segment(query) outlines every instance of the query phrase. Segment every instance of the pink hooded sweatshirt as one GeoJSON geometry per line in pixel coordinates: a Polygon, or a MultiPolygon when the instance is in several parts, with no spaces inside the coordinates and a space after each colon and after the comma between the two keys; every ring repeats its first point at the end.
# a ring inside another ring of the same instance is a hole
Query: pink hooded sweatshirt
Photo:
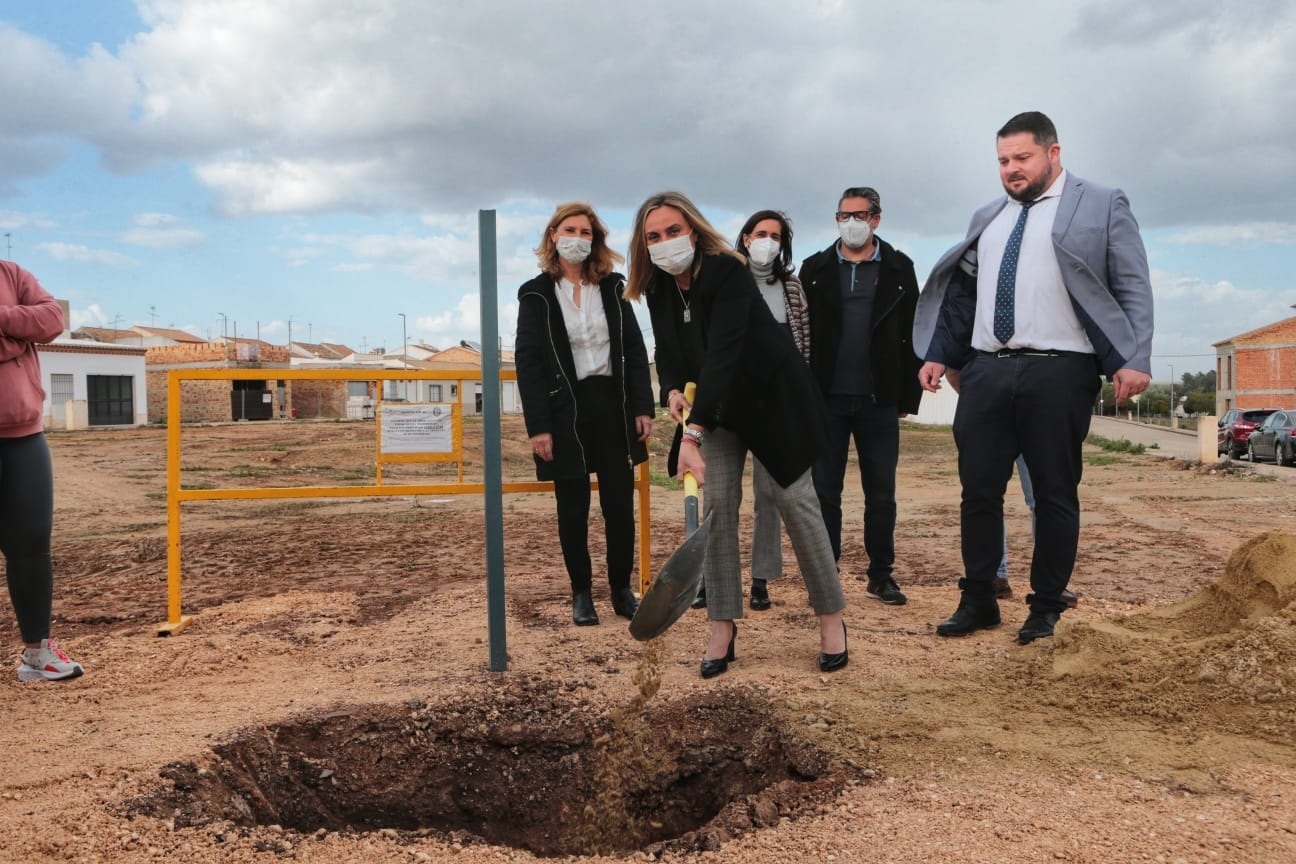
{"type": "Polygon", "coordinates": [[[45,395],[35,344],[50,342],[63,331],[63,316],[59,304],[39,283],[33,275],[12,262],[0,261],[0,438],[18,438],[42,432],[43,426],[43,404],[45,395]]]}

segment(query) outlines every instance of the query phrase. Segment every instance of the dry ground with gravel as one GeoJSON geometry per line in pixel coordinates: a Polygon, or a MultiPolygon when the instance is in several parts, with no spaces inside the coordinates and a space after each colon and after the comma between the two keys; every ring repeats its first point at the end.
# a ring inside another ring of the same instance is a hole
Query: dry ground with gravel
{"type": "MultiPolygon", "coordinates": [[[[278,861],[343,862],[610,860],[741,862],[1296,862],[1296,536],[1296,471],[1281,479],[1087,446],[1082,543],[1073,585],[1083,596],[1054,639],[1019,648],[1011,638],[1025,616],[1021,575],[1030,550],[1029,515],[1012,488],[1008,509],[1016,600],[1004,604],[1005,626],[960,640],[939,640],[933,626],[954,609],[959,566],[955,454],[948,429],[903,428],[897,576],[911,602],[892,608],[865,599],[858,517],[844,550],[851,665],[830,677],[815,669],[816,630],[789,546],[785,579],[771,584],[774,607],[743,620],[729,674],[704,682],[697,676],[706,620],[692,611],[655,643],[636,643],[596,589],[601,626],[573,628],[550,496],[524,492],[504,499],[508,671],[488,672],[484,521],[481,497],[196,502],[184,505],[184,603],[193,625],[170,639],[155,635],[166,614],[165,440],[159,429],[52,434],[56,476],[56,633],[88,671],[74,682],[26,684],[0,677],[0,718],[7,737],[0,780],[0,862],[278,861]]],[[[188,487],[367,483],[374,453],[371,423],[296,423],[185,429],[184,484],[188,487]]],[[[652,489],[652,558],[658,566],[682,538],[681,492],[659,484],[652,489]]],[[[528,452],[518,418],[504,418],[506,478],[529,479],[528,452]]],[[[469,423],[467,477],[480,477],[480,433],[469,423]]],[[[388,481],[415,480],[437,469],[389,465],[388,481]]],[[[0,641],[18,642],[9,614],[0,618],[0,641]]]]}

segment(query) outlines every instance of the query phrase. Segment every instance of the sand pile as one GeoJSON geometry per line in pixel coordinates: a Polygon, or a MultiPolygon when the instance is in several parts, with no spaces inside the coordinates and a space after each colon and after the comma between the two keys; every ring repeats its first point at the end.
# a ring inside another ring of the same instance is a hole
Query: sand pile
{"type": "Polygon", "coordinates": [[[1054,676],[1072,679],[1081,699],[1127,714],[1146,714],[1183,723],[1206,714],[1228,726],[1245,726],[1272,739],[1290,741],[1296,724],[1296,535],[1269,531],[1235,549],[1220,580],[1181,603],[1107,621],[1060,626],[1052,658],[1054,676]]]}

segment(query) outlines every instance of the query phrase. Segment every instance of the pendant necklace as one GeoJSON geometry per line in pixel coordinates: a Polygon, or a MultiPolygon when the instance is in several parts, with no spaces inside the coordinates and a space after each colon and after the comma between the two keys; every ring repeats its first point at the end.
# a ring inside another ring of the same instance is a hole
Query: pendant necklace
{"type": "Polygon", "coordinates": [[[684,293],[676,282],[675,286],[679,295],[683,309],[682,319],[684,323],[691,323],[691,314],[690,303],[685,297],[684,293]]]}

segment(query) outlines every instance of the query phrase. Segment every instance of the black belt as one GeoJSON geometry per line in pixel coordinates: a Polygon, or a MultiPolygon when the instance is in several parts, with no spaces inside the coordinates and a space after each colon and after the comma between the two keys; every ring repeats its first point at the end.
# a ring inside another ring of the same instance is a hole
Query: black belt
{"type": "Polygon", "coordinates": [[[1006,348],[995,351],[984,351],[978,350],[977,353],[984,356],[1000,358],[1017,357],[1025,356],[1034,357],[1079,357],[1094,358],[1096,355],[1080,352],[1032,348],[1006,348]]]}

